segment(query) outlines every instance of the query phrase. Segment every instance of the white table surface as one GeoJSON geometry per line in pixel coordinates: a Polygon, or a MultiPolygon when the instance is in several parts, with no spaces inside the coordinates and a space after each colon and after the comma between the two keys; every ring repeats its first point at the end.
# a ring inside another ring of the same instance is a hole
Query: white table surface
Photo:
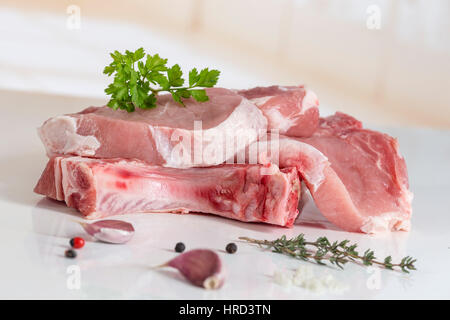
{"type": "Polygon", "coordinates": [[[85,234],[80,226],[70,220],[80,218],[76,211],[35,194],[32,190],[46,162],[43,148],[36,134],[36,128],[50,116],[79,110],[88,105],[98,105],[102,101],[96,100],[5,91],[0,91],[1,106],[0,135],[0,298],[119,299],[306,299],[340,298],[372,299],[397,298],[450,298],[450,164],[450,133],[425,129],[386,129],[399,139],[401,150],[407,161],[412,189],[414,193],[412,229],[409,233],[402,232],[371,236],[326,229],[320,226],[296,225],[291,230],[266,225],[244,223],[207,215],[137,214],[119,217],[135,224],[136,235],[127,245],[112,245],[89,241],[74,260],[63,257],[70,237],[85,234]],[[380,256],[391,255],[396,259],[408,254],[418,258],[417,271],[407,275],[398,272],[347,265],[344,271],[310,264],[318,276],[328,273],[351,288],[343,294],[316,294],[298,287],[285,288],[273,282],[272,275],[275,270],[293,270],[304,262],[266,251],[237,241],[239,235],[263,239],[273,239],[282,235],[293,236],[303,232],[311,240],[323,235],[336,240],[348,239],[358,242],[360,249],[372,248],[380,256]],[[208,291],[192,286],[172,270],[151,270],[151,266],[158,265],[175,256],[173,248],[177,241],[183,241],[189,249],[204,247],[216,250],[222,258],[227,269],[228,278],[223,288],[215,291],[208,291]],[[78,289],[69,289],[67,283],[70,276],[67,272],[71,264],[79,267],[82,286],[78,289]],[[238,243],[238,252],[233,255],[226,254],[223,249],[231,241],[238,243]]]}

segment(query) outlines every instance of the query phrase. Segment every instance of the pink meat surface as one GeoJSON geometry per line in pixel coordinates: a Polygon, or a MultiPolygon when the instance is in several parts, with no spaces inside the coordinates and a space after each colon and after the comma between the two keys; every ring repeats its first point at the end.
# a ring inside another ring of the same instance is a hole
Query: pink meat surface
{"type": "Polygon", "coordinates": [[[186,107],[182,107],[172,99],[171,95],[161,95],[158,99],[158,107],[150,110],[137,109],[131,113],[121,110],[114,110],[107,107],[90,107],[79,113],[53,117],[46,122],[37,130],[49,156],[62,155],[74,155],[101,158],[115,158],[138,159],[151,164],[180,168],[182,167],[209,166],[223,163],[226,159],[258,138],[258,133],[267,131],[267,120],[255,105],[233,91],[221,88],[211,88],[206,90],[210,101],[200,103],[192,99],[185,100],[186,107]],[[237,139],[241,139],[235,143],[226,143],[237,139]]]}
{"type": "Polygon", "coordinates": [[[251,89],[237,91],[242,95],[258,106],[268,120],[268,130],[272,129],[279,130],[280,134],[297,137],[307,137],[313,134],[318,125],[319,113],[318,107],[319,103],[317,96],[311,91],[306,89],[302,86],[271,86],[267,87],[258,87],[251,89]]]}
{"type": "MultiPolygon", "coordinates": [[[[362,128],[361,122],[348,115],[339,112],[334,115],[320,120],[319,128],[312,137],[299,139],[321,151],[328,159],[332,166],[325,170],[325,178],[322,184],[317,188],[309,188],[317,206],[326,218],[341,228],[348,231],[358,231],[368,233],[376,233],[384,231],[409,230],[410,224],[412,194],[409,190],[408,177],[405,161],[399,152],[397,140],[386,134],[362,128]]],[[[309,181],[305,179],[308,186],[309,181]]]]}
{"type": "Polygon", "coordinates": [[[288,227],[292,225],[298,214],[297,206],[299,201],[300,187],[299,179],[295,168],[287,168],[280,171],[277,166],[247,165],[223,165],[214,167],[181,169],[149,165],[139,161],[116,159],[106,160],[78,157],[53,157],[49,161],[34,191],[57,200],[64,201],[69,206],[77,209],[88,219],[102,218],[113,215],[137,212],[174,212],[181,213],[196,212],[209,213],[247,222],[261,222],[288,227]]]}
{"type": "Polygon", "coordinates": [[[293,138],[281,136],[277,138],[268,137],[268,147],[264,146],[265,141],[255,142],[249,147],[251,151],[258,144],[258,162],[263,164],[276,163],[281,167],[296,167],[301,178],[305,183],[321,213],[331,222],[346,231],[372,233],[377,233],[385,231],[408,230],[410,225],[412,195],[408,188],[408,177],[405,162],[399,153],[397,141],[388,135],[379,132],[363,129],[360,121],[342,113],[336,113],[335,115],[321,120],[318,130],[310,138],[293,138]]]}
{"type": "Polygon", "coordinates": [[[265,165],[274,164],[282,168],[288,168],[295,167],[298,171],[300,177],[308,182],[308,186],[313,190],[317,190],[326,178],[325,173],[330,164],[326,156],[314,147],[297,139],[284,136],[277,136],[269,135],[256,142],[252,143],[246,151],[245,162],[250,163],[259,163],[265,165]]]}

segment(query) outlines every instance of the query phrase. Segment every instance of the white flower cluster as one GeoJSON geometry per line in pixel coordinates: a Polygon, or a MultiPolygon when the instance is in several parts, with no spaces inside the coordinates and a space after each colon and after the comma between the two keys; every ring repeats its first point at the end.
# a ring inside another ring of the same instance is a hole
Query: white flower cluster
{"type": "Polygon", "coordinates": [[[339,294],[345,292],[349,287],[335,279],[330,273],[320,277],[315,277],[312,266],[300,266],[294,273],[284,270],[278,270],[274,272],[273,279],[274,282],[284,287],[289,287],[294,285],[315,293],[323,293],[330,292],[335,294],[339,294]]]}

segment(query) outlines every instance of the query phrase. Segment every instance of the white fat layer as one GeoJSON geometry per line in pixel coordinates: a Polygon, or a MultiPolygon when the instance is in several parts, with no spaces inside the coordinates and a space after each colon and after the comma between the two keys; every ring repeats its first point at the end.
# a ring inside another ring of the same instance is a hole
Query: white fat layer
{"type": "Polygon", "coordinates": [[[60,164],[61,158],[59,157],[57,157],[54,162],[54,167],[55,183],[56,195],[56,199],[60,201],[64,200],[64,197],[61,186],[62,186],[62,179],[61,174],[62,176],[60,164]]]}
{"type": "Polygon", "coordinates": [[[248,100],[243,98],[241,102],[229,116],[226,120],[221,123],[216,127],[204,130],[199,134],[192,130],[179,129],[173,130],[172,137],[169,137],[167,128],[163,127],[148,127],[154,139],[156,148],[158,152],[165,161],[164,166],[169,167],[182,168],[196,166],[208,166],[221,164],[234,155],[245,150],[246,146],[256,141],[261,134],[267,132],[267,121],[260,110],[248,100]],[[192,161],[197,158],[190,153],[200,146],[201,150],[201,161],[192,161]],[[179,141],[178,137],[183,137],[182,141],[179,141]],[[194,144],[191,149],[192,140],[194,144]]]}
{"type": "Polygon", "coordinates": [[[178,165],[178,161],[172,160],[171,157],[172,151],[172,147],[170,143],[169,138],[165,132],[161,129],[150,125],[148,126],[155,143],[156,150],[165,161],[167,166],[169,166],[174,165],[176,168],[178,165]]]}
{"type": "Polygon", "coordinates": [[[46,149],[48,155],[61,154],[76,154],[82,156],[91,156],[95,155],[96,150],[100,147],[100,143],[95,136],[85,136],[77,134],[77,122],[75,118],[68,116],[57,116],[50,119],[43,124],[38,130],[39,135],[46,149]]]}
{"type": "Polygon", "coordinates": [[[251,102],[258,106],[262,106],[263,105],[274,96],[263,96],[265,97],[261,97],[250,99],[251,102]]]}
{"type": "MultiPolygon", "coordinates": [[[[300,172],[311,187],[313,192],[317,191],[325,179],[325,169],[329,167],[330,165],[327,157],[317,149],[310,145],[293,139],[283,138],[280,141],[280,150],[283,154],[279,155],[288,159],[298,159],[299,152],[304,153],[304,158],[307,162],[300,172]]],[[[286,165],[296,166],[296,162],[292,163],[286,163],[286,165]]]]}
{"type": "Polygon", "coordinates": [[[271,128],[278,129],[280,134],[284,134],[290,129],[294,126],[296,125],[296,120],[286,116],[282,115],[279,110],[280,106],[274,106],[269,109],[265,111],[265,114],[268,119],[270,119],[270,124],[271,128]]]}
{"type": "MultiPolygon", "coordinates": [[[[63,198],[67,205],[70,205],[71,203],[70,199],[73,194],[79,194],[82,199],[90,196],[84,189],[79,186],[79,182],[77,180],[77,176],[78,170],[74,170],[76,164],[77,168],[87,172],[88,167],[86,163],[92,162],[96,161],[94,159],[79,157],[67,157],[65,158],[60,158],[61,181],[63,196],[63,198]]],[[[93,216],[97,218],[101,216],[95,216],[95,212],[92,217],[92,213],[87,218],[92,219],[93,216]]],[[[95,188],[97,191],[98,189],[96,186],[95,188]]]]}
{"type": "Polygon", "coordinates": [[[74,159],[78,162],[88,162],[93,160],[77,157],[76,158],[61,158],[60,163],[61,177],[61,181],[64,201],[68,204],[71,194],[78,193],[83,194],[83,192],[78,188],[77,183],[77,179],[75,175],[74,176],[75,171],[68,168],[68,164],[72,163],[74,159]]]}
{"type": "MultiPolygon", "coordinates": [[[[286,189],[278,187],[288,185],[287,177],[284,173],[280,172],[278,166],[274,165],[271,165],[271,171],[270,176],[272,188],[271,187],[270,192],[267,193],[264,206],[268,211],[272,213],[272,217],[271,222],[272,223],[284,226],[287,222],[288,214],[286,214],[287,200],[288,198],[284,196],[286,193],[286,189]],[[278,183],[274,183],[274,181],[281,181],[278,183]]],[[[262,174],[266,174],[268,173],[262,170],[262,174]]]]}
{"type": "MultiPolygon", "coordinates": [[[[305,167],[299,167],[295,157],[299,156],[294,145],[291,150],[286,150],[284,147],[279,149],[284,151],[282,157],[288,158],[288,160],[281,160],[283,167],[296,167],[304,178],[308,183],[308,187],[315,193],[325,180],[325,171],[330,165],[327,158],[322,154],[320,152],[316,153],[315,152],[308,155],[305,153],[305,160],[310,164],[305,167]],[[293,161],[289,161],[290,158],[294,159],[293,161]]],[[[276,152],[269,151],[270,155],[267,151],[263,151],[258,154],[258,163],[263,165],[272,164],[280,165],[280,160],[275,157],[276,152]]],[[[250,148],[254,148],[253,144],[250,148]]],[[[306,149],[305,152],[308,152],[306,149]]]]}
{"type": "Polygon", "coordinates": [[[60,165],[61,169],[61,182],[62,188],[64,195],[64,199],[67,205],[68,201],[70,195],[70,191],[69,172],[67,168],[67,159],[61,159],[60,165]]]}
{"type": "Polygon", "coordinates": [[[411,204],[412,201],[414,197],[414,194],[410,191],[406,189],[406,187],[405,188],[406,190],[405,191],[407,202],[411,204]]]}
{"type": "Polygon", "coordinates": [[[410,223],[409,216],[404,213],[400,212],[386,212],[376,216],[367,217],[364,222],[361,228],[362,232],[370,234],[374,234],[381,233],[389,231],[410,231],[410,223]]]}
{"type": "Polygon", "coordinates": [[[308,109],[317,107],[318,105],[318,99],[315,93],[309,90],[307,90],[305,95],[302,101],[302,113],[305,113],[308,109]]]}

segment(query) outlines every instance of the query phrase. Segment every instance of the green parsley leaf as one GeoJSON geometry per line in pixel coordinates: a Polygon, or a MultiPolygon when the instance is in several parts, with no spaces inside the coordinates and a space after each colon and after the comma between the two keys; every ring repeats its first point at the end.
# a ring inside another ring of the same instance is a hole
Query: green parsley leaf
{"type": "Polygon", "coordinates": [[[166,71],[167,69],[166,65],[167,63],[167,59],[164,59],[160,58],[158,54],[152,55],[154,56],[147,55],[147,58],[145,66],[148,70],[157,71],[166,71]]]}
{"type": "Polygon", "coordinates": [[[196,68],[193,68],[189,73],[189,86],[192,87],[196,84],[197,84],[198,80],[199,80],[199,76],[198,72],[196,68]]]}
{"type": "Polygon", "coordinates": [[[172,91],[171,93],[174,100],[184,106],[184,103],[182,102],[180,94],[176,91],[172,91]]]}
{"type": "Polygon", "coordinates": [[[194,89],[189,91],[192,96],[195,100],[200,102],[204,102],[209,100],[209,98],[207,95],[205,90],[201,89],[194,89]]]}
{"type": "Polygon", "coordinates": [[[220,74],[219,70],[204,68],[199,73],[195,67],[189,73],[188,86],[183,86],[185,82],[180,66],[176,64],[171,67],[167,67],[167,59],[163,59],[157,54],[152,55],[146,54],[143,48],[139,48],[134,51],[125,50],[125,53],[121,53],[117,50],[110,54],[113,61],[103,69],[103,73],[108,76],[114,76],[113,82],[104,90],[106,94],[111,96],[110,100],[107,105],[115,110],[120,109],[132,112],[137,108],[146,109],[157,107],[157,95],[161,92],[169,92],[174,100],[184,107],[183,99],[193,98],[197,101],[201,102],[208,101],[208,97],[204,88],[208,88],[213,87],[217,82],[220,74]]]}
{"type": "Polygon", "coordinates": [[[205,87],[212,87],[217,83],[219,75],[220,75],[220,71],[212,69],[210,72],[208,68],[204,68],[206,69],[201,70],[197,84],[198,86],[205,87]]]}
{"type": "Polygon", "coordinates": [[[182,72],[180,66],[177,64],[176,64],[167,70],[168,78],[170,86],[177,87],[179,87],[183,85],[184,83],[184,79],[182,79],[182,72]]]}

